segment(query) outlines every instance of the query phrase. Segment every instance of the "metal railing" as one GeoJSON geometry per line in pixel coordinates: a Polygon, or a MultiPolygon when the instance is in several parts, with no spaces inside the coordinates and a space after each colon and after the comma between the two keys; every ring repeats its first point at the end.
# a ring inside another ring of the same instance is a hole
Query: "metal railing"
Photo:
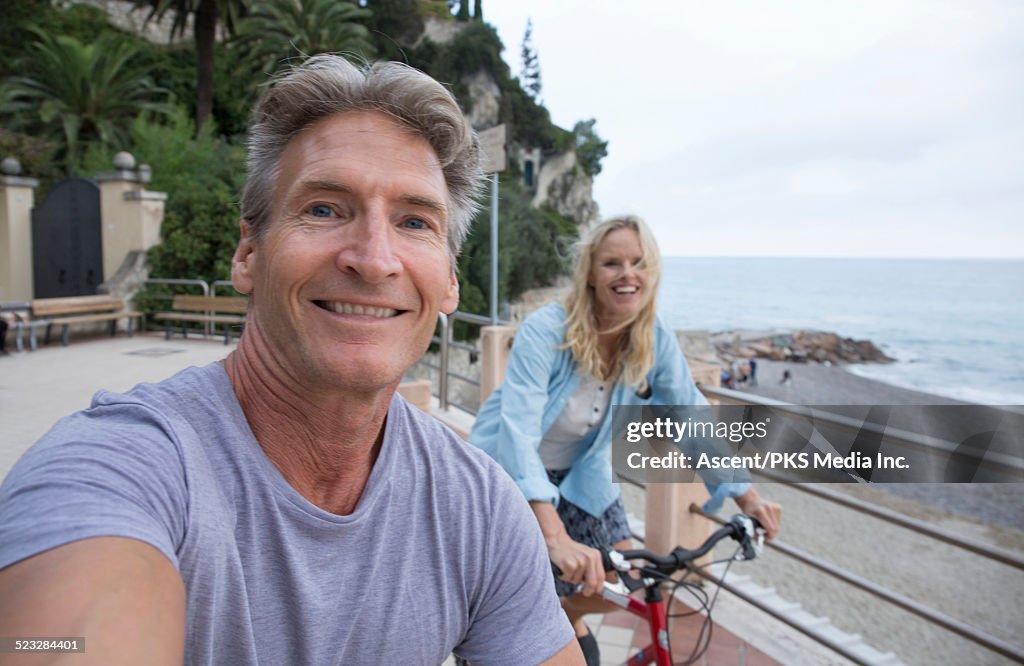
{"type": "MultiPolygon", "coordinates": [[[[954,633],[1003,656],[1024,663],[1024,649],[1014,645],[870,581],[844,569],[778,540],[765,543],[770,548],[914,614],[932,624],[954,633]]],[[[912,521],[895,512],[809,484],[778,481],[789,486],[903,528],[908,529],[1002,564],[1018,569],[1024,569],[1024,559],[1016,555],[912,521]]],[[[708,397],[731,403],[780,408],[788,413],[840,428],[864,429],[865,423],[845,417],[727,389],[704,387],[699,389],[708,397]]],[[[775,618],[786,623],[814,640],[859,664],[869,663],[810,627],[806,627],[726,584],[725,588],[775,618]]],[[[934,447],[946,450],[946,442],[904,431],[882,429],[877,434],[884,439],[913,446],[934,447]]],[[[695,505],[691,505],[690,510],[718,523],[724,522],[719,518],[706,515],[695,505]]],[[[699,574],[720,583],[713,575],[700,571],[699,574]]],[[[775,481],[770,473],[756,473],[775,481]]],[[[643,483],[627,479],[629,483],[643,487],[643,483]]]]}
{"type": "Polygon", "coordinates": [[[817,408],[783,402],[728,389],[700,386],[701,390],[706,397],[732,404],[762,406],[789,417],[795,417],[816,426],[827,426],[850,433],[870,434],[889,444],[902,448],[906,447],[961,458],[968,458],[991,467],[1002,469],[1006,474],[1019,476],[1024,470],[1024,462],[1019,458],[951,442],[934,437],[833,413],[817,408]]]}
{"type": "MultiPolygon", "coordinates": [[[[432,337],[432,342],[439,346],[439,358],[437,364],[421,358],[417,364],[437,372],[438,398],[440,410],[448,410],[452,405],[474,416],[478,413],[475,407],[451,399],[450,395],[451,379],[455,379],[480,389],[480,380],[454,371],[450,368],[451,349],[465,350],[468,354],[479,356],[481,350],[477,346],[452,339],[453,322],[460,321],[480,327],[495,324],[490,317],[457,311],[449,315],[439,314],[439,334],[432,337]]],[[[507,325],[509,322],[499,321],[495,322],[500,325],[507,325]]]]}

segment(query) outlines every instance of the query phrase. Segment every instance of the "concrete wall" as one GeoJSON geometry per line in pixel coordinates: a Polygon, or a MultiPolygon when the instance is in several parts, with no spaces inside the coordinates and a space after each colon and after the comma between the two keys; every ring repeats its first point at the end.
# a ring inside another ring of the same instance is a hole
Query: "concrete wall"
{"type": "Polygon", "coordinates": [[[167,195],[163,193],[146,191],[134,171],[118,171],[96,175],[100,188],[104,276],[108,279],[115,275],[130,251],[145,250],[160,242],[160,227],[162,223],[167,195]]]}
{"type": "Polygon", "coordinates": [[[31,300],[34,294],[32,237],[31,228],[31,211],[34,204],[34,191],[38,184],[37,180],[12,176],[0,176],[0,301],[31,300]]]}

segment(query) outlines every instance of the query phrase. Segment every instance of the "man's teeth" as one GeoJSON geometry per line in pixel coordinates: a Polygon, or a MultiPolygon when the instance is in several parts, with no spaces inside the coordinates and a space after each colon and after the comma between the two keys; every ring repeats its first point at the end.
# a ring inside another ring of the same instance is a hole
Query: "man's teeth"
{"type": "Polygon", "coordinates": [[[395,309],[380,307],[366,306],[355,304],[332,302],[322,302],[325,308],[334,312],[344,314],[369,316],[377,318],[388,318],[394,316],[399,312],[395,309]]]}
{"type": "Polygon", "coordinates": [[[629,286],[627,287],[618,287],[614,288],[614,292],[621,294],[628,294],[637,292],[637,287],[633,286],[629,286]]]}

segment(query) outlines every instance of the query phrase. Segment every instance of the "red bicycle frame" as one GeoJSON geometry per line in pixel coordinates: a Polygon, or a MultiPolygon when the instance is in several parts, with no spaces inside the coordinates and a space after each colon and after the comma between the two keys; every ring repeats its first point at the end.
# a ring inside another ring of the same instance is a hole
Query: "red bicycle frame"
{"type": "Polygon", "coordinates": [[[640,601],[617,589],[621,582],[614,586],[606,584],[602,592],[603,598],[646,620],[650,631],[651,643],[625,661],[628,666],[645,666],[652,663],[658,666],[672,666],[672,656],[670,650],[666,606],[660,587],[655,585],[645,587],[645,601],[640,601]]]}

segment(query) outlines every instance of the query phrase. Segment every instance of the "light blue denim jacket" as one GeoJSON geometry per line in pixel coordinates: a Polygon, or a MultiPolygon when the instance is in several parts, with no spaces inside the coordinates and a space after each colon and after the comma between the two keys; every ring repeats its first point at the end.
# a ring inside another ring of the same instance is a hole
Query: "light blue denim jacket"
{"type": "MultiPolygon", "coordinates": [[[[620,494],[619,485],[612,480],[611,450],[612,408],[581,448],[579,456],[559,487],[549,481],[538,451],[542,436],[559,416],[580,382],[575,362],[569,350],[557,348],[564,342],[566,312],[560,303],[551,303],[530,315],[517,329],[504,381],[482,406],[470,435],[470,441],[493,457],[511,476],[528,500],[557,502],[560,495],[594,516],[600,516],[620,494]]],[[[708,403],[695,385],[674,333],[658,318],[655,327],[655,365],[647,377],[652,392],[648,398],[640,398],[634,389],[615,383],[610,405],[702,405],[708,403]]],[[[750,483],[705,483],[712,498],[704,506],[705,511],[714,512],[720,509],[726,497],[742,495],[750,483]]]]}

